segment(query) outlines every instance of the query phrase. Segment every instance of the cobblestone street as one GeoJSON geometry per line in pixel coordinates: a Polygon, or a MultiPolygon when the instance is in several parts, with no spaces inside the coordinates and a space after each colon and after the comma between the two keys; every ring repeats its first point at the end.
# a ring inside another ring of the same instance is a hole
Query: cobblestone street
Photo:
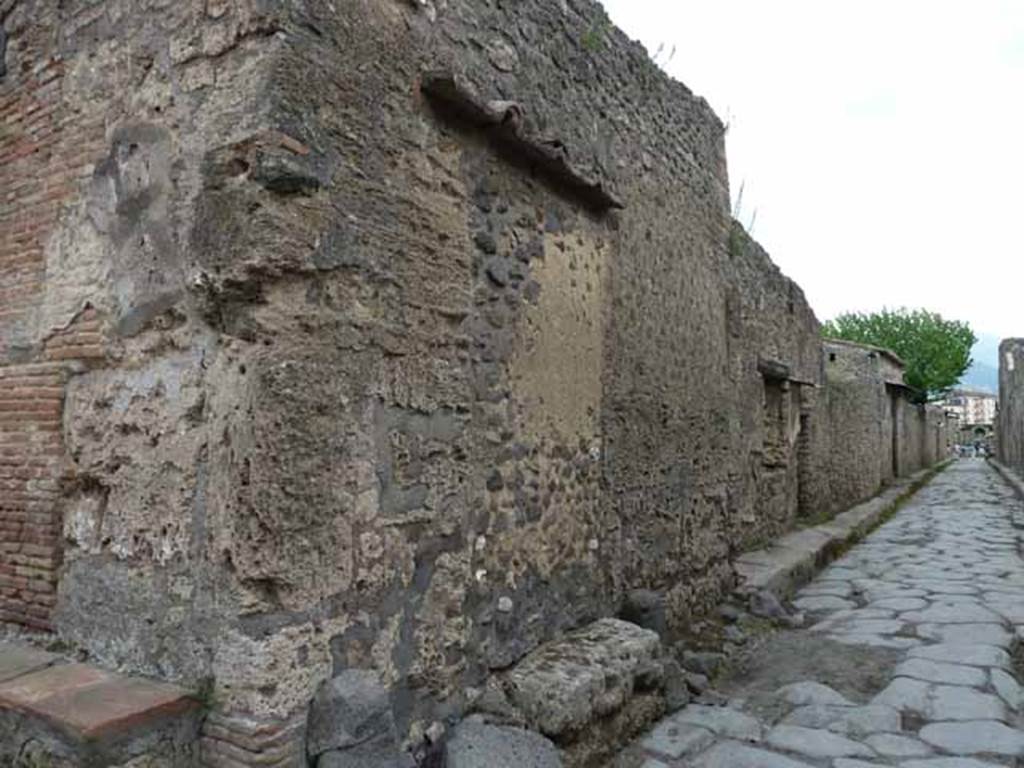
{"type": "Polygon", "coordinates": [[[891,519],[801,589],[794,604],[809,617],[804,629],[779,632],[750,652],[745,664],[719,684],[729,705],[692,704],[661,722],[643,741],[642,768],[767,768],[899,766],[903,768],[974,768],[1019,765],[1024,752],[1024,730],[1021,725],[1022,688],[1016,676],[1014,658],[1018,636],[1024,631],[1024,569],[1013,519],[1021,503],[995,470],[982,460],[963,460],[952,465],[924,488],[891,519]]]}

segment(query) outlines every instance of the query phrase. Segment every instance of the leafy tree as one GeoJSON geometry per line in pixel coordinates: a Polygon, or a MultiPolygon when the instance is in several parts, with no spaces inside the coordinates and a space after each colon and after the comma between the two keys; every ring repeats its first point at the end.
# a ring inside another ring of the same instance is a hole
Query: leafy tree
{"type": "Polygon", "coordinates": [[[890,349],[906,362],[905,382],[920,392],[921,400],[939,398],[957,383],[972,363],[970,352],[977,339],[969,325],[963,322],[944,319],[941,315],[921,309],[911,310],[904,308],[896,310],[885,309],[872,313],[844,313],[823,325],[822,332],[825,337],[873,345],[890,349]]]}

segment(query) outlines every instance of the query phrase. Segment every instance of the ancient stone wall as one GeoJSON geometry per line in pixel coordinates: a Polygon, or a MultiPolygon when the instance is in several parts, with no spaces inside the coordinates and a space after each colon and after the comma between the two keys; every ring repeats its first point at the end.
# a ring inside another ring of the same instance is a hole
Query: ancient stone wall
{"type": "Polygon", "coordinates": [[[820,327],[800,288],[777,269],[765,251],[734,221],[730,234],[726,272],[725,347],[729,366],[727,384],[734,397],[720,422],[735,434],[731,457],[722,462],[728,473],[725,487],[733,547],[741,551],[756,548],[789,528],[810,502],[807,486],[815,482],[810,433],[818,427],[815,398],[823,383],[820,327]]]}
{"type": "Polygon", "coordinates": [[[999,399],[997,418],[997,449],[999,460],[1020,473],[1024,473],[1024,339],[1005,339],[1000,346],[1000,376],[999,399]]]}
{"type": "MultiPolygon", "coordinates": [[[[231,376],[220,369],[222,346],[200,312],[189,244],[210,149],[257,136],[270,125],[259,105],[276,52],[282,47],[278,21],[257,2],[5,2],[0,8],[5,46],[0,88],[0,341],[0,608],[5,619],[41,628],[51,627],[104,664],[195,683],[212,678],[222,621],[239,613],[223,561],[210,562],[206,501],[208,486],[219,474],[208,462],[219,419],[230,419],[238,407],[231,376]]],[[[276,134],[265,140],[272,152],[290,154],[276,134]]]]}
{"type": "Polygon", "coordinates": [[[948,427],[941,409],[916,404],[903,382],[902,362],[886,350],[847,342],[829,340],[824,343],[825,383],[817,398],[816,415],[821,427],[810,436],[813,471],[813,496],[810,503],[814,515],[827,515],[849,507],[872,496],[888,482],[934,464],[946,457],[948,427]]]}
{"type": "Polygon", "coordinates": [[[877,490],[892,473],[892,445],[913,429],[894,421],[878,354],[844,361],[852,373],[824,379],[818,324],[801,291],[730,218],[722,124],[703,101],[669,79],[588,0],[502,4],[390,0],[67,2],[1,0],[7,68],[0,84],[0,216],[0,501],[0,618],[55,630],[98,663],[174,680],[206,691],[217,711],[207,722],[205,753],[247,763],[293,759],[313,694],[326,678],[372,668],[387,688],[400,733],[415,743],[431,723],[464,713],[488,679],[563,632],[618,613],[628,592],[644,588],[665,596],[670,629],[679,629],[733,585],[731,557],[784,531],[797,517],[852,504],[877,490]]]}

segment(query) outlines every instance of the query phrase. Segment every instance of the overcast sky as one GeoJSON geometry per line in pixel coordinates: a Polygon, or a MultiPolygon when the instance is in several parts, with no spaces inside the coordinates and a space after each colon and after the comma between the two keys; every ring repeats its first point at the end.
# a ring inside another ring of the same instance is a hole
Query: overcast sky
{"type": "Polygon", "coordinates": [[[603,0],[613,21],[652,52],[664,43],[660,60],[669,73],[707,100],[729,127],[727,142],[733,196],[745,184],[741,221],[748,222],[756,209],[754,234],[784,271],[801,284],[822,320],[844,310],[920,305],[971,323],[978,332],[1024,336],[1024,250],[1021,246],[1024,191],[1024,0],[1015,0],[603,0]]]}

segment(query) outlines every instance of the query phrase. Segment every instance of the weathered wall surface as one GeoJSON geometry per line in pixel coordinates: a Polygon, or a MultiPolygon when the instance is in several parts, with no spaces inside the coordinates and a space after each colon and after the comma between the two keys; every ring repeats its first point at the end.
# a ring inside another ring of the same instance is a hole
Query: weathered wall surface
{"type": "Polygon", "coordinates": [[[274,54],[282,45],[275,16],[255,2],[52,3],[8,0],[0,5],[5,54],[0,86],[0,354],[0,596],[4,618],[57,631],[104,663],[195,683],[212,677],[223,619],[238,614],[227,568],[210,555],[206,500],[208,485],[220,475],[207,459],[220,438],[211,431],[238,411],[232,369],[221,369],[221,345],[200,312],[190,268],[190,242],[211,149],[252,137],[271,125],[254,96],[267,86],[274,54]]]}
{"type": "Polygon", "coordinates": [[[871,497],[886,483],[932,465],[945,458],[948,426],[941,409],[915,404],[903,382],[902,367],[898,360],[883,349],[830,340],[824,343],[825,383],[817,398],[815,416],[819,427],[810,434],[812,465],[812,486],[809,513],[816,516],[832,514],[871,497]]]}
{"type": "Polygon", "coordinates": [[[1005,339],[1000,346],[1000,376],[999,403],[997,417],[997,448],[999,460],[1020,473],[1024,473],[1024,339],[1005,339]]]}
{"type": "Polygon", "coordinates": [[[807,434],[815,428],[814,401],[823,380],[820,327],[800,288],[777,269],[763,249],[749,237],[738,223],[733,222],[728,243],[724,347],[728,362],[728,378],[716,385],[731,390],[732,398],[719,421],[733,437],[732,453],[719,463],[727,473],[725,484],[731,545],[740,550],[756,548],[790,527],[801,512],[801,494],[806,504],[807,489],[801,486],[814,483],[811,459],[807,449],[807,434]]]}
{"type": "Polygon", "coordinates": [[[207,730],[207,754],[251,757],[302,728],[308,703],[323,680],[350,669],[374,669],[389,688],[400,731],[415,742],[430,722],[465,711],[474,690],[548,639],[619,610],[626,592],[642,588],[664,593],[672,627],[716,603],[733,579],[730,557],[783,531],[797,516],[856,502],[891,475],[890,403],[882,373],[863,360],[848,394],[826,392],[818,324],[802,293],[730,219],[722,124],[703,101],[667,78],[589,2],[448,3],[353,0],[281,4],[252,0],[137,3],[6,1],[0,11],[8,43],[0,99],[0,217],[0,523],[0,618],[48,627],[101,663],[206,688],[219,711],[207,730]]]}

